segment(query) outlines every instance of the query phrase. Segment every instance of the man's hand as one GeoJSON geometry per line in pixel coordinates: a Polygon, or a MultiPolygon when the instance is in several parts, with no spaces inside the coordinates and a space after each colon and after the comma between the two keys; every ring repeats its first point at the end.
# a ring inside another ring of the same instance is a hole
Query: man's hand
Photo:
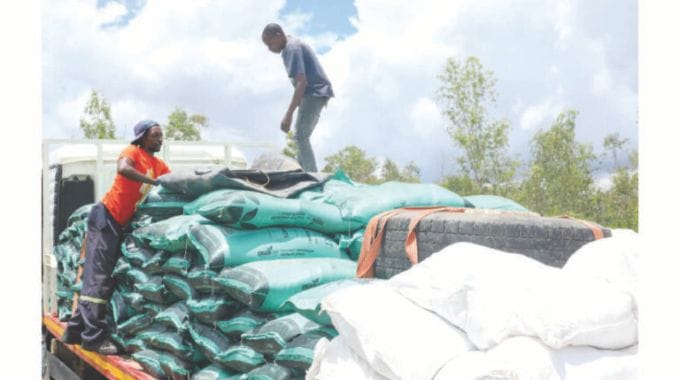
{"type": "Polygon", "coordinates": [[[283,133],[288,133],[290,129],[292,122],[292,114],[287,112],[281,122],[280,128],[283,133]]]}

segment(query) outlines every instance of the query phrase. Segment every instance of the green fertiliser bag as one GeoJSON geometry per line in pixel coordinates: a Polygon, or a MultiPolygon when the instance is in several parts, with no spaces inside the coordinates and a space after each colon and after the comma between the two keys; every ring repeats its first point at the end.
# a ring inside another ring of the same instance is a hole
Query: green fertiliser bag
{"type": "Polygon", "coordinates": [[[137,208],[137,212],[159,218],[168,218],[174,216],[183,214],[183,208],[186,204],[194,199],[194,197],[164,189],[163,187],[154,187],[149,193],[142,203],[141,202],[137,208]]]}
{"type": "Polygon", "coordinates": [[[165,306],[149,302],[146,302],[142,307],[142,312],[147,313],[151,316],[153,317],[165,309],[165,306]]]}
{"type": "Polygon", "coordinates": [[[161,250],[155,252],[153,256],[141,266],[145,273],[152,274],[157,274],[162,273],[162,265],[172,256],[172,252],[161,250]]]}
{"type": "Polygon", "coordinates": [[[265,357],[248,346],[241,345],[231,347],[225,351],[220,352],[215,358],[215,361],[219,364],[225,367],[236,371],[245,373],[265,363],[265,357]]]}
{"type": "Polygon", "coordinates": [[[131,268],[125,272],[124,278],[126,283],[130,285],[134,286],[134,284],[143,283],[149,281],[150,277],[147,273],[141,270],[135,268],[131,268]]]}
{"type": "Polygon", "coordinates": [[[529,212],[529,210],[512,200],[500,196],[492,195],[472,195],[464,197],[464,200],[468,202],[472,207],[480,209],[489,209],[511,211],[529,212]]]}
{"type": "Polygon", "coordinates": [[[360,255],[364,237],[365,232],[364,228],[358,230],[351,234],[335,234],[335,240],[337,240],[339,249],[350,257],[353,261],[358,261],[360,255]]]}
{"type": "Polygon", "coordinates": [[[113,319],[113,323],[117,324],[137,314],[136,312],[125,299],[122,293],[116,290],[114,290],[110,300],[109,305],[113,319]]]}
{"type": "Polygon", "coordinates": [[[194,366],[179,358],[167,353],[159,352],[159,362],[162,369],[167,378],[171,380],[189,380],[193,367],[194,366]]]}
{"type": "Polygon", "coordinates": [[[159,323],[154,321],[150,326],[141,330],[136,333],[134,337],[143,340],[147,345],[152,337],[158,334],[167,332],[171,331],[165,326],[159,323]]]}
{"type": "Polygon", "coordinates": [[[148,343],[151,347],[169,352],[184,360],[194,363],[207,359],[200,351],[195,349],[191,343],[186,340],[179,334],[175,332],[163,332],[155,335],[151,337],[148,343]]]}
{"type": "Polygon", "coordinates": [[[354,186],[337,187],[324,189],[324,202],[340,207],[343,219],[363,225],[367,224],[373,216],[389,210],[404,207],[446,206],[457,207],[465,207],[465,200],[455,193],[435,184],[408,183],[396,182],[388,182],[378,185],[372,185],[358,184],[354,186]]]}
{"type": "Polygon", "coordinates": [[[148,327],[153,323],[153,319],[150,315],[145,313],[145,314],[136,315],[117,325],[116,333],[123,337],[129,337],[142,330],[148,327]]]}
{"type": "Polygon", "coordinates": [[[153,248],[173,252],[184,252],[190,248],[190,243],[188,242],[187,235],[191,227],[197,224],[210,223],[209,220],[199,215],[179,215],[167,219],[152,223],[147,226],[139,228],[133,231],[133,235],[135,238],[145,242],[153,248]]]}
{"type": "Polygon", "coordinates": [[[346,258],[345,254],[340,251],[337,244],[329,237],[320,233],[300,228],[266,228],[248,231],[213,225],[197,225],[191,228],[189,238],[192,243],[201,254],[210,269],[219,269],[223,267],[232,267],[254,261],[314,257],[346,258]]]}
{"type": "Polygon", "coordinates": [[[192,265],[192,256],[188,250],[187,252],[179,253],[174,254],[167,258],[160,268],[158,273],[165,273],[163,274],[171,273],[186,277],[187,274],[192,265]]]}
{"type": "Polygon", "coordinates": [[[197,372],[193,373],[190,380],[246,380],[248,375],[244,374],[240,374],[230,370],[228,370],[219,365],[213,364],[203,368],[197,372]]]}
{"type": "Polygon", "coordinates": [[[215,293],[216,288],[212,281],[215,276],[217,276],[217,272],[211,270],[194,267],[187,273],[186,279],[190,286],[197,292],[204,294],[211,294],[215,293]]]}
{"type": "Polygon", "coordinates": [[[321,326],[298,313],[294,313],[272,320],[253,330],[242,335],[242,343],[261,353],[273,355],[277,353],[286,346],[286,343],[295,337],[305,333],[320,328],[321,326]]]}
{"type": "Polygon", "coordinates": [[[123,257],[120,257],[117,261],[112,272],[111,277],[115,279],[118,282],[131,282],[127,274],[133,268],[129,262],[123,257]]]}
{"type": "Polygon", "coordinates": [[[363,279],[354,278],[334,281],[301,291],[288,298],[282,305],[280,310],[286,312],[296,312],[317,323],[329,326],[333,324],[326,312],[321,309],[321,301],[327,296],[337,290],[348,287],[368,283],[374,279],[363,279]]]}
{"type": "Polygon", "coordinates": [[[193,201],[183,206],[185,216],[195,214],[198,209],[206,205],[228,198],[231,193],[238,191],[239,190],[225,189],[221,189],[210,192],[200,196],[193,201]]]}
{"type": "Polygon", "coordinates": [[[121,292],[121,294],[125,300],[126,303],[132,307],[135,311],[140,312],[144,311],[143,305],[147,302],[141,294],[136,292],[121,292]]]}
{"type": "Polygon", "coordinates": [[[154,317],[154,321],[164,326],[169,328],[169,330],[185,335],[188,331],[190,319],[190,313],[185,301],[179,301],[160,312],[154,317]]]}
{"type": "Polygon", "coordinates": [[[150,349],[146,349],[132,354],[133,359],[137,361],[144,369],[148,373],[152,376],[158,379],[167,379],[161,367],[160,362],[160,357],[159,353],[155,350],[150,349]]]}
{"type": "Polygon", "coordinates": [[[196,297],[196,291],[185,278],[174,274],[167,274],[163,276],[163,283],[166,289],[181,299],[184,300],[192,299],[196,297]]]}
{"type": "Polygon", "coordinates": [[[241,341],[241,337],[243,333],[250,331],[272,319],[272,315],[270,314],[257,313],[248,309],[245,309],[230,318],[226,320],[216,322],[217,328],[233,341],[241,341]]]}
{"type": "Polygon", "coordinates": [[[294,378],[294,372],[289,368],[273,363],[267,363],[248,372],[247,377],[250,380],[288,380],[294,378]]]}
{"type": "Polygon", "coordinates": [[[234,268],[223,270],[214,280],[217,286],[221,287],[234,299],[257,311],[277,311],[282,304],[291,296],[301,291],[336,280],[354,278],[356,270],[356,263],[348,259],[326,258],[307,258],[299,259],[261,261],[244,264],[234,268]]]}
{"type": "Polygon", "coordinates": [[[124,341],[123,346],[127,353],[134,353],[139,352],[145,350],[149,348],[144,339],[135,336],[131,338],[124,341]]]}
{"type": "Polygon", "coordinates": [[[187,305],[193,317],[202,322],[212,324],[217,321],[229,317],[242,308],[242,305],[235,301],[227,297],[220,295],[214,295],[197,299],[192,299],[187,301],[187,305]]]}
{"type": "Polygon", "coordinates": [[[203,205],[196,210],[197,213],[219,224],[236,228],[250,230],[261,228],[278,226],[285,227],[300,227],[328,234],[351,231],[359,227],[361,225],[343,220],[339,209],[334,205],[300,199],[280,198],[265,194],[249,191],[234,191],[215,201],[203,205]]]}
{"type": "Polygon", "coordinates": [[[212,327],[198,322],[194,322],[189,325],[189,331],[191,338],[195,344],[209,360],[214,362],[216,357],[219,353],[227,350],[231,346],[229,339],[219,331],[212,327]]]}
{"type": "Polygon", "coordinates": [[[141,283],[137,283],[134,285],[135,291],[141,294],[146,299],[152,302],[165,305],[176,302],[180,299],[175,295],[167,290],[163,284],[163,280],[162,276],[151,276],[148,281],[141,283]]]}
{"type": "Polygon", "coordinates": [[[67,220],[67,225],[70,226],[77,222],[86,222],[92,207],[96,204],[92,203],[88,204],[79,207],[74,211],[73,211],[67,220]]]}
{"type": "Polygon", "coordinates": [[[131,235],[127,235],[121,245],[121,251],[123,256],[133,265],[140,268],[154,255],[154,251],[144,246],[135,240],[131,235]]]}
{"type": "Polygon", "coordinates": [[[289,368],[293,368],[306,371],[311,365],[314,359],[314,349],[319,340],[323,338],[330,340],[338,335],[337,331],[331,328],[324,328],[307,332],[296,337],[287,343],[286,347],[281,350],[276,354],[275,359],[276,363],[289,368]]]}

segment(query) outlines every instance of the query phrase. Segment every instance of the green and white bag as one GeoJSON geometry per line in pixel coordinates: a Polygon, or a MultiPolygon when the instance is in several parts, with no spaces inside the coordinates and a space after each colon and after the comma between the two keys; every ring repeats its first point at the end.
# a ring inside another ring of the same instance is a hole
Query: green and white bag
{"type": "Polygon", "coordinates": [[[277,311],[282,304],[291,296],[303,290],[333,281],[343,279],[353,278],[356,271],[356,263],[348,259],[326,258],[306,258],[298,259],[261,261],[244,264],[231,269],[225,269],[214,279],[215,283],[226,291],[234,299],[257,311],[277,311]]]}

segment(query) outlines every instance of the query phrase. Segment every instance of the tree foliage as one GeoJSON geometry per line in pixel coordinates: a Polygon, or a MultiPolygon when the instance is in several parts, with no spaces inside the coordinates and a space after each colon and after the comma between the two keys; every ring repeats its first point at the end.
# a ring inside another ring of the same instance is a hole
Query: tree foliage
{"type": "Polygon", "coordinates": [[[333,172],[339,169],[343,170],[352,180],[363,183],[377,183],[378,181],[374,173],[376,170],[377,161],[373,158],[367,156],[363,150],[355,146],[347,146],[337,153],[326,157],[326,165],[322,171],[333,172]]]}
{"type": "Polygon", "coordinates": [[[185,111],[179,108],[176,108],[168,117],[168,124],[164,131],[165,137],[170,140],[183,141],[197,141],[201,140],[201,128],[206,128],[208,125],[208,121],[207,117],[199,114],[192,114],[190,115],[185,111]]]}
{"type": "Polygon", "coordinates": [[[290,157],[294,159],[297,159],[297,155],[299,151],[298,145],[297,144],[294,138],[294,133],[293,131],[289,131],[286,136],[286,145],[283,150],[282,153],[284,155],[290,157]]]}
{"type": "Polygon", "coordinates": [[[420,169],[416,166],[415,162],[411,161],[402,169],[393,161],[390,159],[386,159],[382,166],[380,182],[392,181],[416,183],[420,182],[420,169]]]}
{"type": "Polygon", "coordinates": [[[85,107],[83,116],[80,119],[80,127],[83,132],[84,138],[89,139],[115,139],[115,125],[112,120],[110,106],[106,99],[98,94],[94,89],[92,91],[85,107]]]}
{"type": "Polygon", "coordinates": [[[531,144],[532,158],[529,164],[529,175],[522,185],[521,197],[526,206],[541,213],[549,215],[567,214],[577,216],[588,215],[589,202],[594,189],[594,185],[591,173],[591,166],[596,157],[590,145],[577,142],[575,138],[575,120],[578,113],[574,110],[567,110],[560,113],[548,131],[538,131],[534,137],[531,144]]]}
{"type": "MultiPolygon", "coordinates": [[[[492,121],[487,114],[487,107],[494,105],[497,95],[494,88],[496,81],[492,71],[484,68],[477,57],[470,56],[463,63],[453,58],[448,58],[443,72],[437,77],[441,82],[437,95],[440,102],[443,106],[443,114],[450,120],[447,130],[455,145],[461,148],[463,153],[458,160],[463,182],[472,182],[474,190],[489,187],[495,192],[502,192],[514,177],[518,162],[507,155],[508,135],[511,126],[507,120],[492,121]]],[[[450,179],[455,183],[459,179],[450,179]]]]}
{"type": "Polygon", "coordinates": [[[333,172],[339,169],[343,170],[351,179],[357,182],[371,184],[377,184],[389,181],[408,182],[420,182],[420,170],[412,160],[402,169],[393,161],[387,157],[384,161],[381,167],[377,159],[369,156],[361,149],[355,146],[347,146],[340,151],[332,155],[325,158],[327,164],[322,171],[329,172],[333,172]]]}

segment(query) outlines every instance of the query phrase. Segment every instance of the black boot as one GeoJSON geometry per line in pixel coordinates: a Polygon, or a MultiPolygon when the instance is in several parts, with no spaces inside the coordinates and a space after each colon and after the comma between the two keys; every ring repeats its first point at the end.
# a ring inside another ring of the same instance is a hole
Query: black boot
{"type": "Polygon", "coordinates": [[[96,352],[103,355],[115,355],[119,353],[118,347],[110,339],[106,339],[99,344],[94,346],[85,345],[81,345],[82,349],[89,351],[96,352]]]}

